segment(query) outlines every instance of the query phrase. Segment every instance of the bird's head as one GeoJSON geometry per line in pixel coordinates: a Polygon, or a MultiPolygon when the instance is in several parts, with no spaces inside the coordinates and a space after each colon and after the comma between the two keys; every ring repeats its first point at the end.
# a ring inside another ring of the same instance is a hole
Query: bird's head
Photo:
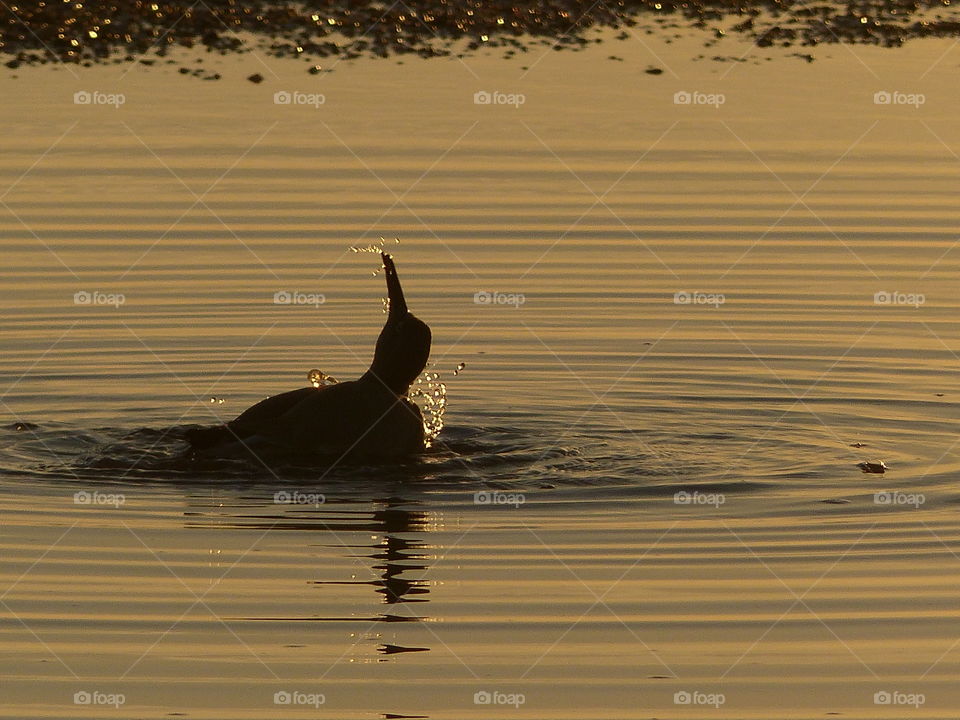
{"type": "Polygon", "coordinates": [[[428,326],[409,312],[392,257],[386,253],[381,253],[385,272],[389,303],[389,311],[387,320],[377,340],[373,361],[368,372],[398,395],[405,395],[409,387],[425,368],[429,356],[432,336],[428,326]]]}

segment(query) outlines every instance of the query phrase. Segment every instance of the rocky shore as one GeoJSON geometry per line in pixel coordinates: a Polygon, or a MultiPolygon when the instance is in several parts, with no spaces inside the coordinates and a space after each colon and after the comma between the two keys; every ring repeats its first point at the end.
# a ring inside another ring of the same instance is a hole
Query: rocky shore
{"type": "Polygon", "coordinates": [[[12,69],[26,63],[69,62],[73,63],[124,62],[167,55],[173,47],[202,48],[223,54],[254,49],[279,57],[300,57],[315,70],[320,59],[412,55],[427,57],[469,53],[485,46],[497,48],[509,57],[540,47],[576,49],[597,41],[595,29],[619,29],[618,38],[627,40],[632,34],[702,32],[707,46],[719,45],[725,37],[739,35],[761,47],[813,46],[836,42],[897,46],[914,37],[960,36],[960,26],[949,0],[879,0],[864,2],[810,4],[777,0],[695,0],[545,1],[526,4],[496,1],[410,0],[395,3],[328,0],[309,4],[271,0],[35,0],[0,4],[0,60],[12,69]]]}

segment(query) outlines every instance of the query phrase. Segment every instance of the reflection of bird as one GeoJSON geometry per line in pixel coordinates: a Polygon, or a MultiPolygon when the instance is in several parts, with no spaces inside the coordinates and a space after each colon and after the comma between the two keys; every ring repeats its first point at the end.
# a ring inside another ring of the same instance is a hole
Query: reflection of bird
{"type": "MultiPolygon", "coordinates": [[[[407,508],[408,502],[398,497],[391,497],[377,502],[383,506],[375,510],[370,525],[345,524],[343,529],[374,531],[380,533],[373,536],[373,544],[368,546],[374,552],[366,556],[378,562],[371,566],[379,577],[367,580],[330,580],[314,581],[318,585],[371,585],[382,598],[380,602],[391,607],[371,620],[387,623],[413,623],[423,621],[428,618],[397,612],[405,603],[428,603],[429,584],[426,580],[404,578],[405,573],[427,570],[427,556],[424,551],[424,542],[418,537],[429,528],[425,512],[407,508]]],[[[391,655],[429,651],[428,647],[381,642],[376,650],[383,655],[391,655]]],[[[336,533],[339,527],[324,522],[323,530],[336,533]]],[[[344,547],[339,543],[333,547],[344,547]]]]}
{"type": "Polygon", "coordinates": [[[426,518],[422,512],[410,511],[399,507],[396,500],[391,499],[390,504],[386,508],[375,513],[373,518],[383,524],[384,538],[380,551],[370,557],[384,562],[373,566],[377,570],[382,570],[381,581],[374,583],[381,586],[377,591],[383,594],[385,604],[393,604],[407,602],[425,602],[425,599],[413,598],[407,596],[429,593],[429,589],[422,580],[413,580],[400,577],[405,571],[425,570],[427,565],[410,562],[424,557],[419,551],[423,544],[419,539],[407,539],[400,534],[423,530],[426,518]]]}
{"type": "Polygon", "coordinates": [[[424,369],[430,352],[431,334],[429,327],[408,311],[399,279],[391,255],[380,253],[384,264],[389,301],[388,317],[377,341],[373,361],[368,371],[358,380],[317,387],[302,388],[268,398],[251,407],[226,425],[190,430],[186,436],[194,450],[206,453],[233,452],[248,448],[252,451],[370,455],[389,456],[417,452],[425,448],[424,422],[420,409],[407,397],[408,388],[424,369]]]}

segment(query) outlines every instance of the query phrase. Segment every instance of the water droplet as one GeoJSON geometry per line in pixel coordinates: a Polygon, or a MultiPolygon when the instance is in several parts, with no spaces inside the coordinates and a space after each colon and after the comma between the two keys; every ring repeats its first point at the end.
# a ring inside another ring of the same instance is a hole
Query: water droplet
{"type": "MultiPolygon", "coordinates": [[[[383,247],[386,241],[382,236],[377,242],[364,246],[350,246],[350,251],[357,253],[374,253],[378,254],[383,252],[383,247]]],[[[398,238],[396,242],[400,242],[398,238]]]]}
{"type": "Polygon", "coordinates": [[[446,385],[439,381],[440,373],[425,371],[416,379],[414,389],[408,396],[420,407],[423,417],[425,435],[428,448],[441,431],[444,425],[443,417],[446,405],[446,385]]]}
{"type": "Polygon", "coordinates": [[[456,376],[465,368],[465,364],[464,362],[460,362],[457,366],[453,374],[455,376],[456,376]]]}
{"type": "Polygon", "coordinates": [[[322,384],[323,386],[337,384],[339,381],[335,378],[322,372],[321,370],[314,368],[309,371],[307,376],[309,381],[313,386],[319,388],[322,384]]]}

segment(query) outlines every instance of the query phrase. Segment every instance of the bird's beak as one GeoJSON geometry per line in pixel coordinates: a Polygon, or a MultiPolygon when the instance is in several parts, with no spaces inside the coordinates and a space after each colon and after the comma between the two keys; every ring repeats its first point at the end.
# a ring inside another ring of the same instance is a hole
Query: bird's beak
{"type": "Polygon", "coordinates": [[[381,255],[385,272],[389,303],[389,320],[398,320],[408,313],[408,311],[400,282],[396,270],[393,259],[389,254],[383,252],[381,255]]]}

